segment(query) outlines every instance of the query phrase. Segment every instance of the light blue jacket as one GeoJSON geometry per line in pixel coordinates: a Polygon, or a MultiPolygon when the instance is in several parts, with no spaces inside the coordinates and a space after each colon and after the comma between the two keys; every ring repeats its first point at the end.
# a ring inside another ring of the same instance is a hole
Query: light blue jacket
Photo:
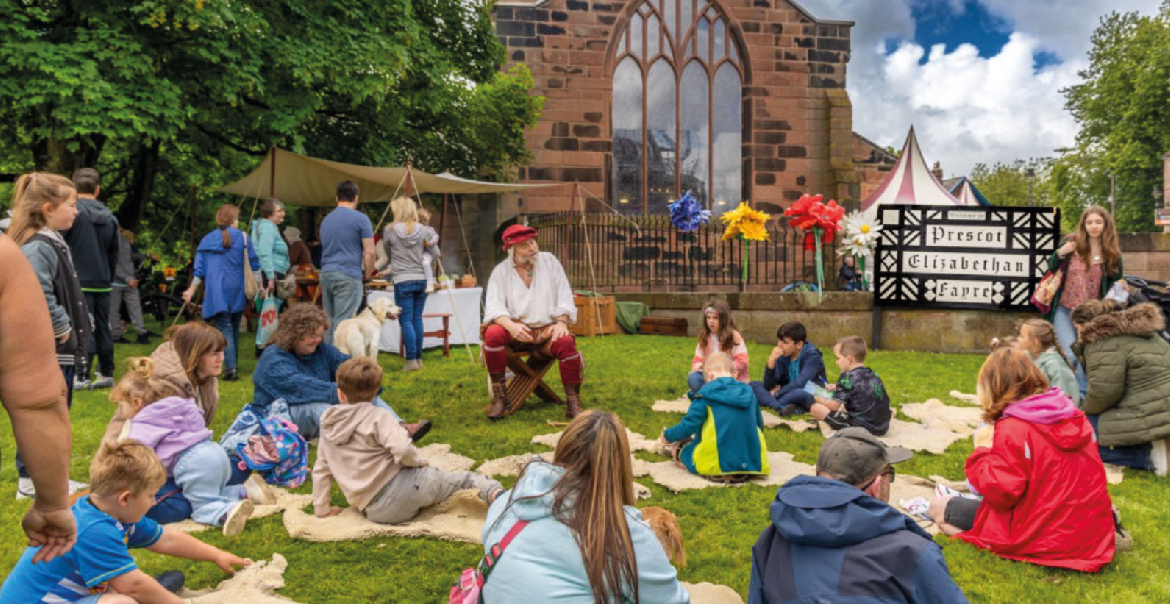
{"type": "MultiPolygon", "coordinates": [[[[222,231],[218,229],[213,230],[202,239],[197,249],[194,274],[204,282],[203,316],[206,320],[222,312],[234,313],[243,311],[247,304],[244,282],[244,234],[234,227],[228,227],[231,247],[224,249],[222,231]]],[[[248,244],[247,251],[249,264],[253,271],[258,271],[261,267],[252,245],[248,244]]]]}
{"type": "MultiPolygon", "coordinates": [[[[516,521],[522,519],[531,522],[513,540],[486,581],[483,591],[484,601],[492,604],[511,602],[555,602],[559,604],[594,604],[594,597],[581,554],[569,527],[552,517],[553,487],[564,472],[563,468],[535,460],[528,468],[513,490],[500,496],[489,509],[482,535],[485,551],[501,540],[516,521]]],[[[678,580],[675,569],[671,566],[658,539],[635,506],[625,506],[626,516],[636,558],[638,577],[638,595],[642,603],[669,604],[690,603],[690,596],[678,580]]],[[[625,602],[634,602],[628,593],[625,602]]]]}
{"type": "Polygon", "coordinates": [[[288,246],[281,235],[278,228],[271,220],[262,218],[252,222],[251,240],[254,245],[264,276],[271,280],[278,274],[284,274],[288,272],[290,265],[288,246]]]}

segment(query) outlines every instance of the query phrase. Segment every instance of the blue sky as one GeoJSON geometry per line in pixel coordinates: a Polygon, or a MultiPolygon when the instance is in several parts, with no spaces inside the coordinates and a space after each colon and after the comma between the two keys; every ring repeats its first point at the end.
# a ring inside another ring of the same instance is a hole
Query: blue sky
{"type": "MultiPolygon", "coordinates": [[[[947,52],[953,52],[962,44],[969,44],[978,49],[980,57],[989,58],[997,55],[1010,40],[1010,35],[1014,30],[1014,24],[1005,16],[992,14],[984,4],[975,0],[940,1],[936,0],[916,0],[910,5],[911,16],[915,23],[914,42],[926,48],[942,43],[947,52]]],[[[1034,54],[1036,69],[1062,62],[1053,51],[1042,50],[1034,54]]],[[[887,52],[892,52],[901,39],[893,38],[887,40],[887,52]]]]}

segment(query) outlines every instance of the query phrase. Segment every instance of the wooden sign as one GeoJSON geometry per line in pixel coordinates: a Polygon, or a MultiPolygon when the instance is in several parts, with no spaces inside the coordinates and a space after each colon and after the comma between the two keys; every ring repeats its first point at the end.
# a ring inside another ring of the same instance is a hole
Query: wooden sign
{"type": "Polygon", "coordinates": [[[875,252],[875,305],[975,309],[1032,310],[1030,299],[1037,284],[1047,269],[1048,260],[1060,241],[1060,209],[1019,207],[972,207],[884,205],[877,210],[882,231],[875,252]]]}

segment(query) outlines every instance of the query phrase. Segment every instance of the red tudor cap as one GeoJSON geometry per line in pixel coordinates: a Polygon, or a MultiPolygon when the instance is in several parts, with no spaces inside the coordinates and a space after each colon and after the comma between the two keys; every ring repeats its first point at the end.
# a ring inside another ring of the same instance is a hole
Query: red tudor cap
{"type": "Polygon", "coordinates": [[[527,226],[518,224],[514,224],[505,229],[502,235],[503,249],[506,250],[512,246],[537,237],[537,232],[534,228],[527,226]]]}

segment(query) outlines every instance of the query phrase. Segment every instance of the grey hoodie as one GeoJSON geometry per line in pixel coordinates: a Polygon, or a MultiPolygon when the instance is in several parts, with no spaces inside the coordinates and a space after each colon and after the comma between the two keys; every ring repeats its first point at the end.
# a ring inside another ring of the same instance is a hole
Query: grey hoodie
{"type": "Polygon", "coordinates": [[[383,243],[390,261],[393,283],[397,284],[408,281],[424,280],[423,259],[424,243],[431,239],[432,230],[426,226],[416,223],[412,232],[407,233],[405,223],[393,223],[384,230],[383,237],[383,243]]]}
{"type": "Polygon", "coordinates": [[[320,422],[320,437],[316,461],[312,471],[314,504],[316,512],[321,513],[329,509],[332,482],[335,478],[351,507],[363,510],[403,466],[419,466],[423,461],[406,430],[389,411],[368,403],[336,404],[322,414],[320,422]]]}

